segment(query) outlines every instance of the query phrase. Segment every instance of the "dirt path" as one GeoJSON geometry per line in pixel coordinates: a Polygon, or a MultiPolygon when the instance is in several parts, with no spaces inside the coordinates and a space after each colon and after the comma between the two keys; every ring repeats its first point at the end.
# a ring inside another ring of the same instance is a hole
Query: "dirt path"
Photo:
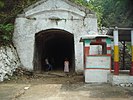
{"type": "Polygon", "coordinates": [[[10,81],[7,81],[3,83],[0,84],[0,100],[133,100],[133,86],[132,88],[127,87],[125,88],[116,86],[112,86],[109,84],[85,84],[83,81],[83,76],[81,75],[75,75],[65,76],[64,74],[60,73],[46,73],[44,74],[39,74],[33,77],[13,77],[15,78],[10,81]]]}

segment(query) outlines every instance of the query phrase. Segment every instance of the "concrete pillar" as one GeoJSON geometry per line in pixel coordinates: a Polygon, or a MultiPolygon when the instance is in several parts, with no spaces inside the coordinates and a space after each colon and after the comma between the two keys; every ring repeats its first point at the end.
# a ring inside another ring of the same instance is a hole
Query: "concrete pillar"
{"type": "Polygon", "coordinates": [[[106,42],[107,43],[106,48],[107,52],[107,56],[111,56],[111,39],[108,39],[107,37],[106,42]]]}
{"type": "Polygon", "coordinates": [[[114,30],[113,32],[114,40],[114,75],[119,75],[119,48],[118,43],[119,39],[118,34],[118,30],[114,30]]]}
{"type": "Polygon", "coordinates": [[[84,49],[84,68],[86,63],[86,58],[89,54],[90,48],[90,40],[85,40],[84,49]]]}
{"type": "Polygon", "coordinates": [[[130,70],[130,75],[133,76],[133,30],[131,30],[131,43],[132,55],[132,62],[130,70]]]}
{"type": "Polygon", "coordinates": [[[85,57],[89,55],[89,53],[90,47],[88,46],[89,47],[84,47],[85,57]]]}

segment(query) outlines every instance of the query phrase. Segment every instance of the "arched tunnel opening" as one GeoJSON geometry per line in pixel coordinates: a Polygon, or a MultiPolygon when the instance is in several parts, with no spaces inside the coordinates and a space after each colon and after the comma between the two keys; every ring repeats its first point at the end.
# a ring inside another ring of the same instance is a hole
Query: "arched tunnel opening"
{"type": "Polygon", "coordinates": [[[75,64],[74,41],[74,35],[66,31],[57,29],[48,29],[50,30],[45,30],[40,32],[35,35],[35,44],[34,59],[33,64],[34,62],[34,70],[37,71],[47,71],[47,68],[45,60],[47,58],[49,62],[53,67],[52,70],[59,70],[63,71],[64,67],[64,60],[67,58],[69,61],[70,65],[69,67],[70,71],[74,71],[75,67],[74,69],[75,64]]]}

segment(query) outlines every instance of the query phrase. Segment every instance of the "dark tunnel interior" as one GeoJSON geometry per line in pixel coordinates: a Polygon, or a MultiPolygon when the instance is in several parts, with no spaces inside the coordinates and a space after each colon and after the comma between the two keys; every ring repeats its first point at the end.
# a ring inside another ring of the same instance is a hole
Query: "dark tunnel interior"
{"type": "Polygon", "coordinates": [[[34,60],[34,70],[37,71],[47,71],[47,66],[44,65],[46,65],[45,60],[47,58],[49,62],[53,67],[53,70],[63,70],[64,68],[64,61],[66,57],[69,60],[70,64],[70,71],[73,71],[74,69],[75,63],[74,58],[75,60],[74,49],[74,38],[73,34],[70,33],[66,31],[57,29],[50,29],[48,30],[42,31],[36,34],[35,37],[35,43],[34,60]]]}

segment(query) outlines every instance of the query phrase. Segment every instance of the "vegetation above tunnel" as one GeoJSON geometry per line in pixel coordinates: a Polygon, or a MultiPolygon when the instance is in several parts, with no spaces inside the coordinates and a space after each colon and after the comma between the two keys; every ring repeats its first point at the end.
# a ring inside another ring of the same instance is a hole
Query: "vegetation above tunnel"
{"type": "MultiPolygon", "coordinates": [[[[92,10],[96,12],[98,19],[98,23],[99,27],[105,26],[106,27],[112,26],[125,27],[133,27],[133,9],[132,4],[133,6],[133,1],[131,0],[88,0],[69,0],[76,3],[87,7],[92,10]]],[[[0,45],[6,45],[12,43],[12,39],[13,29],[15,18],[17,15],[23,11],[23,9],[36,2],[40,0],[1,0],[0,3],[0,38],[0,45]]]]}

